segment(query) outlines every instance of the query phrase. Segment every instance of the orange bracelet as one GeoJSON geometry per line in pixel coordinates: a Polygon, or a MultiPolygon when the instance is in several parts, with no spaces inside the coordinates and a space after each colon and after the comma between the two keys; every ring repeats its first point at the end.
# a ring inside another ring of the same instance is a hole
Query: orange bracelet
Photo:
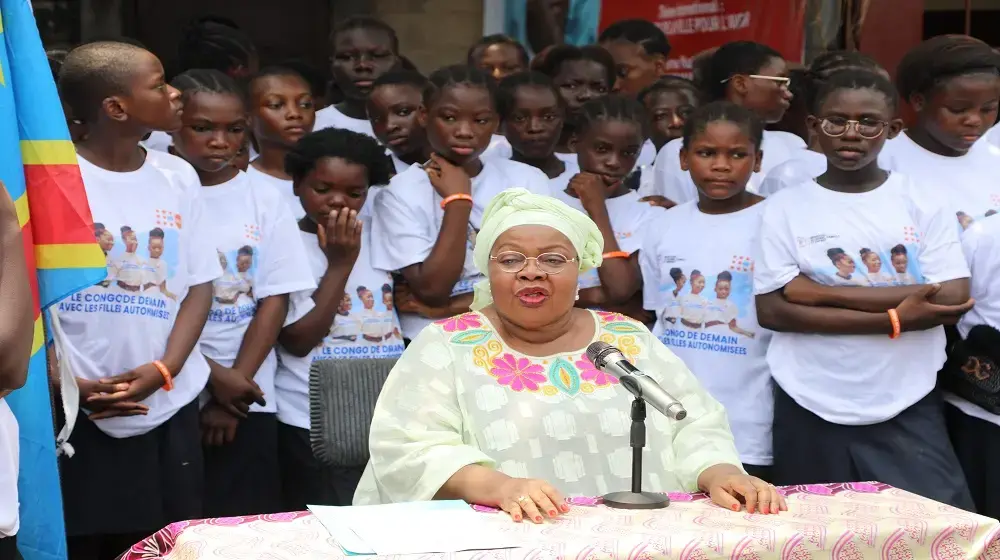
{"type": "Polygon", "coordinates": [[[466,194],[455,194],[449,196],[445,198],[441,201],[440,206],[443,209],[452,202],[459,200],[466,200],[473,203],[473,196],[466,194]]]}
{"type": "Polygon", "coordinates": [[[891,339],[895,339],[899,337],[901,333],[901,326],[899,318],[898,313],[895,309],[889,309],[888,313],[892,327],[892,333],[889,335],[891,339]]]}
{"type": "Polygon", "coordinates": [[[611,252],[603,253],[602,256],[603,259],[619,258],[623,258],[627,259],[631,256],[628,252],[622,251],[615,251],[611,252]]]}
{"type": "Polygon", "coordinates": [[[162,376],[165,382],[162,388],[165,391],[171,391],[173,388],[173,377],[171,373],[167,367],[159,360],[152,361],[152,363],[156,368],[162,376]]]}

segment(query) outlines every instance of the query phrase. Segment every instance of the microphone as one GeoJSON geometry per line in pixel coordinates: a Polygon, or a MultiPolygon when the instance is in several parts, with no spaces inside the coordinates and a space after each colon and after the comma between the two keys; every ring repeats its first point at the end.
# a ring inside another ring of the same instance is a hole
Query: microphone
{"type": "Polygon", "coordinates": [[[655,380],[636,368],[627,360],[619,349],[607,343],[599,341],[589,345],[586,352],[588,357],[600,371],[618,378],[623,386],[635,397],[641,399],[668,418],[679,421],[686,417],[687,413],[682,404],[663,389],[655,380]]]}

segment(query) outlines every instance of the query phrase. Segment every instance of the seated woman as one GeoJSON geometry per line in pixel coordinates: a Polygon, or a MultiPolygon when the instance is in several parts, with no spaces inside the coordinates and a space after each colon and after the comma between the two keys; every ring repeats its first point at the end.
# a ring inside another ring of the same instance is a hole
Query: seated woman
{"type": "Polygon", "coordinates": [[[749,512],[775,513],[787,507],[773,486],[743,472],[723,408],[702,387],[682,362],[637,322],[618,314],[574,308],[579,273],[601,265],[602,235],[592,220],[561,202],[520,189],[509,189],[497,195],[486,209],[474,252],[475,265],[489,278],[477,284],[472,312],[434,323],[415,338],[389,376],[376,406],[370,433],[371,459],[354,499],[355,505],[453,498],[504,509],[516,522],[526,517],[535,523],[569,510],[563,495],[593,496],[630,487],[629,395],[616,379],[596,369],[586,356],[587,345],[599,340],[612,344],[683,403],[689,416],[677,423],[651,412],[643,484],[647,491],[706,491],[716,503],[736,511],[744,501],[749,512]]]}

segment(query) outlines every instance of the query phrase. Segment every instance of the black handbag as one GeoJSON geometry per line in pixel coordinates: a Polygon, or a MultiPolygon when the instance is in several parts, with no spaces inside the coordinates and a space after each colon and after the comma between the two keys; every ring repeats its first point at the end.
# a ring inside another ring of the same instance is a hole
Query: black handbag
{"type": "Polygon", "coordinates": [[[1000,337],[1000,331],[988,325],[977,325],[971,329],[966,339],[956,339],[949,349],[948,358],[939,378],[942,387],[994,414],[1000,414],[1000,337]]]}

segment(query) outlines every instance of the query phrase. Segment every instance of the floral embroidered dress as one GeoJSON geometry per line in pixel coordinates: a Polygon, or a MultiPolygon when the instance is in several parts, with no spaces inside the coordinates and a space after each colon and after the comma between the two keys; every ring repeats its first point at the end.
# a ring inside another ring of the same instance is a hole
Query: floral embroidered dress
{"type": "MultiPolygon", "coordinates": [[[[422,331],[404,353],[389,376],[376,405],[370,435],[371,459],[353,501],[356,505],[430,500],[452,475],[467,464],[480,464],[513,476],[547,480],[567,496],[595,496],[630,488],[631,452],[629,445],[631,395],[612,377],[598,371],[586,356],[586,348],[544,357],[526,356],[507,346],[483,314],[469,313],[434,323],[422,331]]],[[[740,464],[723,407],[706,392],[684,364],[639,323],[616,313],[591,312],[597,326],[595,338],[617,346],[636,366],[658,380],[665,389],[684,404],[689,417],[674,423],[647,406],[647,446],[644,452],[643,489],[653,491],[696,491],[698,474],[716,463],[740,464]]]]}

